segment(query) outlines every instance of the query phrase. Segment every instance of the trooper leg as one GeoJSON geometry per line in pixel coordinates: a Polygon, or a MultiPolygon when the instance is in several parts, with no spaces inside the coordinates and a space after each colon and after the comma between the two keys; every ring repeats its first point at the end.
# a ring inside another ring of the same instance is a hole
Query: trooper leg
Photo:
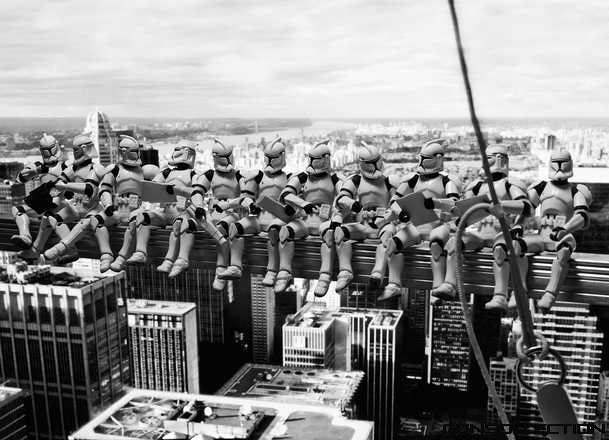
{"type": "Polygon", "coordinates": [[[198,229],[194,219],[189,218],[181,222],[179,239],[180,247],[178,257],[173,264],[168,278],[173,278],[175,277],[184,271],[189,267],[189,261],[190,255],[195,239],[194,232],[198,229]]]}
{"type": "Polygon", "coordinates": [[[275,293],[279,293],[284,292],[291,283],[293,279],[292,270],[292,262],[294,254],[295,246],[294,240],[302,238],[306,235],[307,230],[302,220],[298,219],[292,221],[280,229],[279,236],[279,270],[274,289],[275,293]]]}
{"type": "Polygon", "coordinates": [[[448,242],[450,230],[447,225],[443,224],[433,229],[430,233],[430,246],[432,277],[432,289],[438,288],[444,281],[446,273],[446,255],[445,246],[448,242]]]}
{"type": "Polygon", "coordinates": [[[275,285],[277,274],[279,267],[279,233],[281,226],[278,224],[274,225],[271,225],[268,230],[267,253],[268,257],[267,264],[267,271],[263,280],[262,284],[266,286],[271,287],[275,285]]]}
{"type": "Polygon", "coordinates": [[[378,299],[385,300],[401,294],[402,288],[401,276],[404,264],[404,256],[401,252],[409,247],[421,243],[421,236],[415,226],[410,223],[405,223],[388,242],[387,249],[387,255],[389,258],[389,278],[388,283],[383,292],[378,299]]]}
{"type": "Polygon", "coordinates": [[[241,278],[242,272],[242,259],[244,248],[244,234],[259,234],[259,226],[256,217],[249,216],[239,220],[238,222],[231,223],[228,228],[228,235],[230,239],[230,265],[219,276],[219,278],[224,280],[231,279],[237,279],[241,278]]]}
{"type": "Polygon", "coordinates": [[[314,290],[314,295],[317,297],[322,297],[326,295],[332,279],[333,261],[334,237],[334,232],[336,225],[328,221],[320,224],[320,233],[322,240],[320,252],[321,262],[319,279],[314,290]]]}
{"type": "Polygon", "coordinates": [[[123,243],[118,253],[117,257],[111,265],[111,269],[116,272],[121,271],[124,267],[128,258],[129,258],[132,252],[133,238],[135,237],[137,226],[137,216],[142,211],[136,211],[131,214],[126,230],[125,228],[123,239],[123,243]]]}
{"type": "MultiPolygon", "coordinates": [[[[57,214],[52,215],[49,219],[51,223],[52,228],[60,239],[60,241],[69,236],[70,230],[66,222],[73,222],[79,218],[78,212],[71,206],[66,206],[60,210],[57,214]]],[[[65,264],[77,261],[79,257],[77,247],[72,245],[67,247],[65,251],[57,260],[57,264],[65,264]]],[[[45,244],[41,244],[41,247],[36,249],[41,249],[45,244]]]]}
{"type": "MultiPolygon", "coordinates": [[[[230,243],[228,240],[222,243],[216,242],[217,258],[215,276],[213,283],[213,289],[220,291],[222,291],[226,285],[226,280],[222,279],[218,276],[225,271],[230,257],[230,243]]],[[[218,229],[224,237],[228,237],[229,229],[229,225],[226,220],[220,220],[217,225],[218,229]]]]}
{"type": "MultiPolygon", "coordinates": [[[[457,295],[457,290],[456,269],[457,271],[456,244],[455,237],[451,237],[448,241],[446,247],[447,258],[446,259],[446,274],[443,282],[438,288],[431,290],[431,296],[440,299],[451,300],[455,299],[457,295]]],[[[465,251],[471,251],[481,249],[484,244],[483,238],[471,232],[465,232],[462,237],[462,249],[465,251]]]]}
{"type": "Polygon", "coordinates": [[[334,231],[334,239],[336,246],[338,256],[339,268],[339,272],[337,277],[336,290],[341,290],[346,288],[353,278],[353,271],[351,262],[352,256],[352,243],[350,229],[347,224],[337,227],[334,231]]]}
{"type": "MultiPolygon", "coordinates": [[[[527,252],[537,253],[543,251],[545,247],[542,238],[536,235],[530,238],[525,236],[516,240],[518,248],[515,245],[515,250],[517,254],[518,270],[526,288],[526,283],[529,266],[527,252]]],[[[508,302],[508,308],[513,309],[517,307],[516,298],[513,290],[508,302]]]]}
{"type": "Polygon", "coordinates": [[[575,249],[576,242],[572,234],[568,234],[559,241],[556,247],[556,256],[552,264],[550,279],[546,287],[544,295],[537,302],[537,304],[542,313],[547,313],[551,308],[559,294],[560,288],[564,280],[568,270],[568,265],[569,259],[575,249]]]}
{"type": "Polygon", "coordinates": [[[493,264],[494,282],[495,284],[493,298],[485,304],[485,309],[503,312],[507,311],[507,294],[510,271],[510,263],[508,258],[507,247],[502,237],[497,237],[494,242],[493,247],[493,264]]]}
{"type": "MultiPolygon", "coordinates": [[[[93,215],[93,214],[88,215],[73,226],[73,228],[66,234],[62,236],[60,235],[60,241],[55,245],[44,252],[44,258],[50,261],[55,259],[67,251],[68,249],[75,248],[75,244],[79,241],[86,235],[88,231],[95,230],[99,224],[104,224],[106,217],[103,213],[93,215]],[[96,217],[95,221],[92,217],[96,217]]],[[[58,231],[58,235],[63,233],[58,231]]]]}
{"type": "Polygon", "coordinates": [[[107,218],[100,214],[90,217],[90,227],[94,230],[100,252],[100,272],[105,272],[110,269],[110,265],[114,260],[114,255],[110,246],[110,235],[107,227],[112,220],[116,221],[115,217],[107,218]]]}
{"type": "Polygon", "coordinates": [[[379,233],[380,243],[377,245],[375,253],[375,263],[370,275],[370,283],[375,286],[380,286],[385,276],[387,269],[388,261],[386,249],[389,242],[395,233],[395,228],[391,223],[383,227],[379,233]]]}
{"type": "Polygon", "coordinates": [[[40,257],[40,253],[54,229],[56,222],[52,217],[52,213],[45,213],[41,218],[37,235],[30,248],[22,250],[18,256],[27,260],[36,260],[40,257]]]}
{"type": "Polygon", "coordinates": [[[164,259],[161,265],[157,266],[157,270],[160,272],[169,273],[171,270],[174,262],[177,257],[178,251],[178,247],[182,222],[188,220],[180,217],[174,221],[172,229],[169,235],[168,249],[164,259]]]}
{"type": "Polygon", "coordinates": [[[16,247],[21,250],[29,248],[32,244],[32,239],[30,231],[30,219],[27,213],[29,207],[22,205],[12,207],[12,211],[18,230],[18,234],[14,235],[10,238],[11,243],[16,247]]]}
{"type": "Polygon", "coordinates": [[[171,221],[165,213],[159,210],[153,210],[149,211],[139,212],[136,217],[136,240],[135,251],[127,260],[127,264],[145,264],[148,258],[147,249],[151,231],[153,227],[159,227],[171,223],[171,221]]]}

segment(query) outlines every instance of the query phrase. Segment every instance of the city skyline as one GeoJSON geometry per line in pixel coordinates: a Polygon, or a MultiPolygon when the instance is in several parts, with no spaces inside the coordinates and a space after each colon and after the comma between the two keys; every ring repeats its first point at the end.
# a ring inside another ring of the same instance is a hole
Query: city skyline
{"type": "MultiPolygon", "coordinates": [[[[81,115],[98,105],[114,116],[205,117],[311,117],[318,118],[409,117],[465,117],[467,111],[446,2],[382,2],[353,4],[342,0],[323,4],[286,4],[273,1],[225,3],[185,1],[155,5],[109,1],[86,5],[73,1],[47,3],[33,0],[15,6],[2,4],[0,33],[5,61],[0,73],[0,91],[5,98],[0,106],[0,116],[35,117],[81,115]]],[[[608,117],[607,99],[609,60],[598,53],[598,47],[609,35],[605,26],[609,13],[600,1],[574,5],[563,2],[527,3],[520,1],[502,5],[479,2],[458,2],[458,9],[480,117],[608,117]]]]}

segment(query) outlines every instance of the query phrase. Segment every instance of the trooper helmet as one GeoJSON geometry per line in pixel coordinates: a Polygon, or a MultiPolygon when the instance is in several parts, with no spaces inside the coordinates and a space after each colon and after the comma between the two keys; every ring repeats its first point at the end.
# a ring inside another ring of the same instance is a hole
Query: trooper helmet
{"type": "Polygon", "coordinates": [[[118,146],[119,152],[119,162],[124,165],[129,166],[141,166],[142,164],[140,156],[140,145],[138,141],[134,138],[126,135],[122,135],[118,146]]]}
{"type": "Polygon", "coordinates": [[[368,179],[377,179],[383,176],[382,169],[383,171],[383,159],[379,150],[375,145],[370,145],[363,141],[360,141],[360,146],[358,154],[358,163],[361,174],[368,179]]]}
{"type": "Polygon", "coordinates": [[[282,170],[286,166],[285,145],[280,137],[278,137],[270,143],[264,147],[265,165],[265,171],[272,173],[276,173],[282,170]]]}
{"type": "Polygon", "coordinates": [[[331,155],[329,147],[328,148],[329,138],[316,144],[308,153],[309,161],[309,165],[307,168],[307,172],[314,175],[319,175],[331,172],[331,155]]]}
{"type": "Polygon", "coordinates": [[[183,164],[188,168],[192,169],[194,167],[196,155],[196,145],[188,141],[180,141],[174,148],[171,155],[171,159],[167,163],[172,166],[177,166],[183,164]]]}
{"type": "Polygon", "coordinates": [[[39,147],[41,156],[45,165],[52,165],[56,164],[61,160],[63,156],[63,152],[56,138],[52,136],[45,133],[42,137],[39,142],[39,147]]]}
{"type": "Polygon", "coordinates": [[[224,172],[228,172],[234,170],[233,147],[224,145],[218,138],[214,138],[214,144],[212,148],[212,153],[214,164],[214,168],[218,171],[224,172]]]}
{"type": "Polygon", "coordinates": [[[573,176],[573,161],[571,156],[568,151],[556,151],[551,154],[550,158],[549,169],[549,178],[554,181],[558,181],[565,180],[573,176]]]}
{"type": "Polygon", "coordinates": [[[416,171],[418,174],[425,175],[437,173],[443,170],[444,149],[442,140],[432,140],[423,145],[418,156],[419,162],[416,171]]]}

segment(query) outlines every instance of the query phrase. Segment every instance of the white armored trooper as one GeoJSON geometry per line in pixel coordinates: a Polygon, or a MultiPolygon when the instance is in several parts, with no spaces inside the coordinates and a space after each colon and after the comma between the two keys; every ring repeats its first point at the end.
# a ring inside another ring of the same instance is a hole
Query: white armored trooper
{"type": "MultiPolygon", "coordinates": [[[[59,179],[62,173],[67,167],[63,159],[63,152],[57,140],[52,136],[46,134],[39,140],[39,146],[42,162],[37,162],[32,166],[24,168],[17,176],[18,180],[23,183],[33,180],[38,181],[40,186],[45,184],[50,190],[59,179]]],[[[30,217],[37,218],[41,216],[29,206],[25,205],[21,205],[12,207],[12,210],[18,230],[18,234],[14,235],[10,238],[11,243],[20,250],[25,250],[24,254],[30,254],[29,249],[35,253],[39,253],[48,238],[39,234],[39,239],[33,244],[30,229],[30,217]]],[[[60,203],[60,198],[57,194],[53,199],[53,203],[58,206],[60,203]]]]}
{"type": "Polygon", "coordinates": [[[137,213],[136,226],[136,248],[132,256],[128,259],[126,263],[145,263],[147,259],[147,251],[150,232],[153,227],[164,227],[173,224],[173,228],[170,234],[168,250],[163,263],[156,269],[162,272],[169,272],[177,256],[181,225],[184,222],[188,222],[190,215],[187,210],[190,204],[190,195],[192,191],[193,178],[196,174],[194,167],[196,156],[195,145],[187,141],[181,141],[173,150],[167,167],[154,177],[153,182],[171,185],[166,190],[176,195],[176,202],[164,203],[162,208],[142,209],[137,213]]]}
{"type": "MultiPolygon", "coordinates": [[[[537,304],[541,311],[545,313],[550,310],[559,293],[561,285],[567,272],[569,258],[576,248],[576,241],[572,233],[584,229],[589,225],[588,209],[593,197],[587,186],[579,184],[572,184],[568,180],[573,174],[573,162],[571,156],[567,151],[552,152],[549,167],[549,180],[543,180],[535,183],[528,188],[528,197],[535,208],[539,207],[539,233],[535,235],[526,234],[523,238],[526,251],[534,253],[545,251],[556,251],[556,257],[552,265],[550,279],[546,287],[544,294],[537,304]]],[[[522,272],[526,274],[526,265],[522,272]]]]}
{"type": "Polygon", "coordinates": [[[337,291],[346,288],[353,278],[352,259],[352,244],[368,238],[380,239],[380,243],[377,245],[375,263],[370,275],[371,281],[379,286],[385,276],[387,267],[386,246],[388,242],[395,233],[395,225],[385,217],[385,212],[388,208],[390,199],[394,195],[397,184],[393,179],[383,174],[383,161],[379,149],[362,141],[359,149],[358,160],[359,172],[345,180],[340,189],[335,204],[343,217],[343,223],[335,229],[334,234],[339,264],[339,270],[336,286],[337,291]]]}
{"type": "MultiPolygon", "coordinates": [[[[241,204],[249,209],[249,214],[229,226],[229,233],[231,250],[230,265],[224,272],[219,275],[220,279],[237,279],[241,277],[242,271],[242,256],[244,248],[244,234],[258,234],[263,231],[268,234],[267,252],[268,250],[267,271],[262,283],[267,286],[274,286],[279,266],[279,229],[286,224],[274,215],[265,210],[261,210],[257,203],[266,197],[277,202],[282,191],[286,186],[289,177],[283,170],[286,164],[285,151],[286,147],[281,138],[277,138],[263,148],[265,164],[264,169],[254,173],[244,174],[241,183],[241,192],[244,200],[241,204]]],[[[295,210],[288,205],[287,213],[295,214],[295,210]]]]}
{"type": "Polygon", "coordinates": [[[397,216],[401,223],[397,228],[397,232],[387,244],[387,255],[389,259],[389,281],[383,293],[379,299],[383,300],[400,294],[402,288],[401,277],[404,264],[404,256],[402,250],[420,243],[424,240],[428,240],[431,254],[432,283],[433,288],[440,286],[444,280],[444,276],[446,269],[446,253],[444,249],[449,238],[450,228],[446,214],[454,207],[454,202],[459,198],[461,189],[459,183],[441,172],[443,168],[444,148],[441,140],[432,140],[422,147],[419,154],[419,162],[415,172],[405,178],[399,186],[393,198],[391,205],[392,212],[397,216]],[[421,209],[437,209],[443,212],[438,220],[416,227],[409,219],[409,214],[401,209],[395,200],[404,196],[420,191],[425,197],[425,206],[421,209]]]}
{"type": "Polygon", "coordinates": [[[306,171],[291,177],[286,187],[282,192],[279,199],[281,203],[286,203],[297,209],[302,210],[301,215],[280,229],[280,266],[275,285],[275,293],[284,292],[293,280],[292,269],[292,261],[295,247],[294,240],[301,239],[309,235],[319,235],[322,239],[320,254],[321,258],[320,276],[314,292],[316,296],[321,297],[327,293],[331,280],[333,262],[334,234],[336,223],[331,221],[332,211],[332,205],[338,192],[340,180],[337,175],[331,172],[330,151],[328,145],[329,139],[315,145],[309,152],[309,165],[306,171]]]}
{"type": "MultiPolygon", "coordinates": [[[[522,183],[516,179],[508,177],[509,169],[509,158],[506,147],[502,145],[494,145],[487,148],[487,153],[495,190],[505,212],[509,216],[508,221],[512,229],[513,246],[519,260],[519,266],[526,263],[526,248],[523,244],[520,224],[531,212],[531,205],[522,183]]],[[[463,250],[479,250],[485,247],[491,247],[493,251],[493,269],[495,281],[494,296],[485,306],[487,310],[505,311],[507,307],[507,293],[510,269],[506,246],[498,220],[493,216],[488,216],[466,229],[463,235],[463,250]]],[[[456,245],[452,237],[447,246],[447,252],[448,256],[445,279],[443,284],[430,292],[433,296],[443,299],[454,299],[456,295],[456,254],[456,245]]],[[[464,195],[465,199],[489,194],[489,189],[485,179],[479,178],[469,183],[464,195]]]]}
{"type": "MultiPolygon", "coordinates": [[[[195,217],[200,219],[205,216],[204,201],[205,196],[210,192],[209,206],[210,220],[218,229],[224,238],[228,237],[230,225],[240,219],[246,208],[241,204],[244,200],[241,195],[240,182],[242,178],[241,173],[234,168],[233,147],[224,145],[219,139],[215,139],[211,152],[215,167],[193,177],[193,189],[190,199],[195,212],[195,217]]],[[[181,224],[179,254],[171,269],[169,276],[173,278],[188,268],[190,252],[194,243],[194,233],[198,227],[197,222],[192,218],[181,224]]],[[[229,263],[230,253],[230,243],[226,240],[222,241],[216,240],[217,256],[216,274],[213,285],[214,290],[221,290],[225,287],[226,281],[219,278],[219,274],[223,273],[229,263]]]]}
{"type": "Polygon", "coordinates": [[[150,179],[158,173],[158,168],[146,168],[152,175],[146,175],[142,169],[139,155],[140,147],[136,139],[129,136],[122,136],[119,145],[119,163],[107,167],[99,188],[99,203],[98,207],[89,212],[84,218],[72,228],[69,235],[49,251],[59,254],[63,252],[78,241],[90,230],[94,231],[100,248],[100,271],[104,272],[110,269],[114,259],[114,255],[110,245],[110,237],[107,227],[120,223],[126,223],[130,226],[126,229],[122,248],[119,255],[122,260],[128,258],[131,247],[131,241],[135,231],[135,224],[136,216],[132,213],[137,210],[141,204],[142,182],[145,178],[150,179]]]}

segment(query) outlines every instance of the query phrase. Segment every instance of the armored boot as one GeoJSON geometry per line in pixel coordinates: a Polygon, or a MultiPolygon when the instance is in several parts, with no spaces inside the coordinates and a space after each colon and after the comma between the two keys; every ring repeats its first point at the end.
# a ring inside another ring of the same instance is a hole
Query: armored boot
{"type": "Polygon", "coordinates": [[[10,240],[13,245],[18,249],[22,250],[27,249],[32,246],[32,239],[30,231],[30,220],[28,216],[25,212],[20,212],[24,209],[21,207],[13,207],[13,213],[15,216],[15,222],[18,228],[18,234],[11,236],[10,240]]]}
{"type": "Polygon", "coordinates": [[[180,249],[178,257],[173,264],[170,272],[169,273],[169,278],[173,278],[177,276],[181,273],[188,269],[189,265],[189,259],[191,250],[194,244],[195,237],[193,233],[185,229],[180,236],[180,249]]]}
{"type": "MultiPolygon", "coordinates": [[[[79,254],[77,248],[73,245],[69,245],[71,246],[66,246],[66,248],[62,254],[57,259],[57,264],[67,264],[75,261],[79,259],[79,254]]],[[[55,231],[59,238],[60,238],[61,242],[68,237],[70,233],[70,229],[66,224],[62,223],[63,224],[59,224],[55,227],[55,231]]]]}
{"type": "Polygon", "coordinates": [[[385,246],[381,243],[379,243],[376,248],[375,257],[375,263],[369,278],[370,284],[377,287],[381,285],[385,276],[387,269],[388,260],[387,259],[386,250],[385,246]]]}
{"type": "Polygon", "coordinates": [[[394,253],[389,260],[389,281],[382,294],[377,299],[381,301],[386,300],[392,297],[401,295],[402,291],[401,274],[404,263],[404,255],[401,253],[394,253]]]}
{"type": "Polygon", "coordinates": [[[216,244],[217,252],[217,261],[216,266],[215,277],[213,283],[213,290],[223,291],[226,285],[226,280],[220,278],[220,276],[226,269],[226,265],[228,261],[229,257],[230,249],[230,245],[228,241],[216,244]]]}
{"type": "Polygon", "coordinates": [[[273,243],[273,240],[271,236],[271,231],[269,231],[269,240],[267,243],[267,252],[268,258],[267,267],[267,271],[263,280],[262,284],[268,287],[273,287],[276,281],[279,264],[278,238],[277,236],[273,243]]]}
{"type": "Polygon", "coordinates": [[[128,227],[125,229],[122,246],[119,252],[117,257],[111,265],[111,269],[116,272],[121,271],[124,267],[132,251],[133,238],[135,234],[136,230],[136,218],[131,218],[128,227]]]}
{"type": "Polygon", "coordinates": [[[148,258],[147,253],[148,244],[152,227],[144,224],[140,224],[137,229],[136,236],[136,247],[135,251],[127,261],[128,264],[142,264],[146,263],[148,258]]]}
{"type": "Polygon", "coordinates": [[[345,289],[353,279],[352,258],[352,243],[346,236],[345,232],[341,227],[337,227],[334,233],[334,236],[336,244],[339,263],[339,272],[337,277],[336,288],[337,291],[345,289]]]}
{"type": "Polygon", "coordinates": [[[40,256],[40,253],[53,231],[54,224],[56,224],[56,222],[53,223],[48,215],[42,215],[37,235],[33,243],[30,247],[19,252],[18,256],[26,260],[38,260],[40,256]]]}
{"type": "Polygon", "coordinates": [[[168,273],[171,271],[173,264],[177,256],[178,246],[178,236],[176,232],[172,231],[169,236],[168,250],[164,259],[161,265],[157,266],[157,269],[159,272],[168,273]]]}
{"type": "Polygon", "coordinates": [[[101,256],[100,257],[100,272],[105,272],[109,270],[111,264],[114,260],[114,255],[111,249],[110,244],[110,237],[108,229],[105,225],[98,225],[95,230],[95,234],[98,244],[101,256]]]}
{"type": "Polygon", "coordinates": [[[223,280],[227,280],[232,279],[232,280],[241,278],[242,272],[242,257],[244,249],[244,238],[241,236],[235,236],[230,243],[230,265],[223,272],[218,275],[219,279],[223,280]]]}
{"type": "Polygon", "coordinates": [[[65,235],[63,235],[63,229],[56,231],[61,240],[58,243],[45,251],[44,256],[45,260],[52,261],[70,249],[75,249],[77,248],[73,245],[85,236],[88,230],[97,228],[99,223],[95,217],[89,217],[81,220],[65,235]]]}
{"type": "Polygon", "coordinates": [[[282,293],[293,283],[292,266],[292,260],[294,255],[295,245],[294,241],[290,240],[280,244],[279,249],[280,263],[279,270],[274,288],[275,293],[282,293]]]}
{"type": "Polygon", "coordinates": [[[453,238],[451,238],[447,245],[447,252],[445,268],[445,275],[444,280],[438,287],[431,290],[431,296],[430,298],[433,304],[438,300],[454,300],[457,296],[456,266],[457,262],[456,255],[456,246],[453,238]]]}

